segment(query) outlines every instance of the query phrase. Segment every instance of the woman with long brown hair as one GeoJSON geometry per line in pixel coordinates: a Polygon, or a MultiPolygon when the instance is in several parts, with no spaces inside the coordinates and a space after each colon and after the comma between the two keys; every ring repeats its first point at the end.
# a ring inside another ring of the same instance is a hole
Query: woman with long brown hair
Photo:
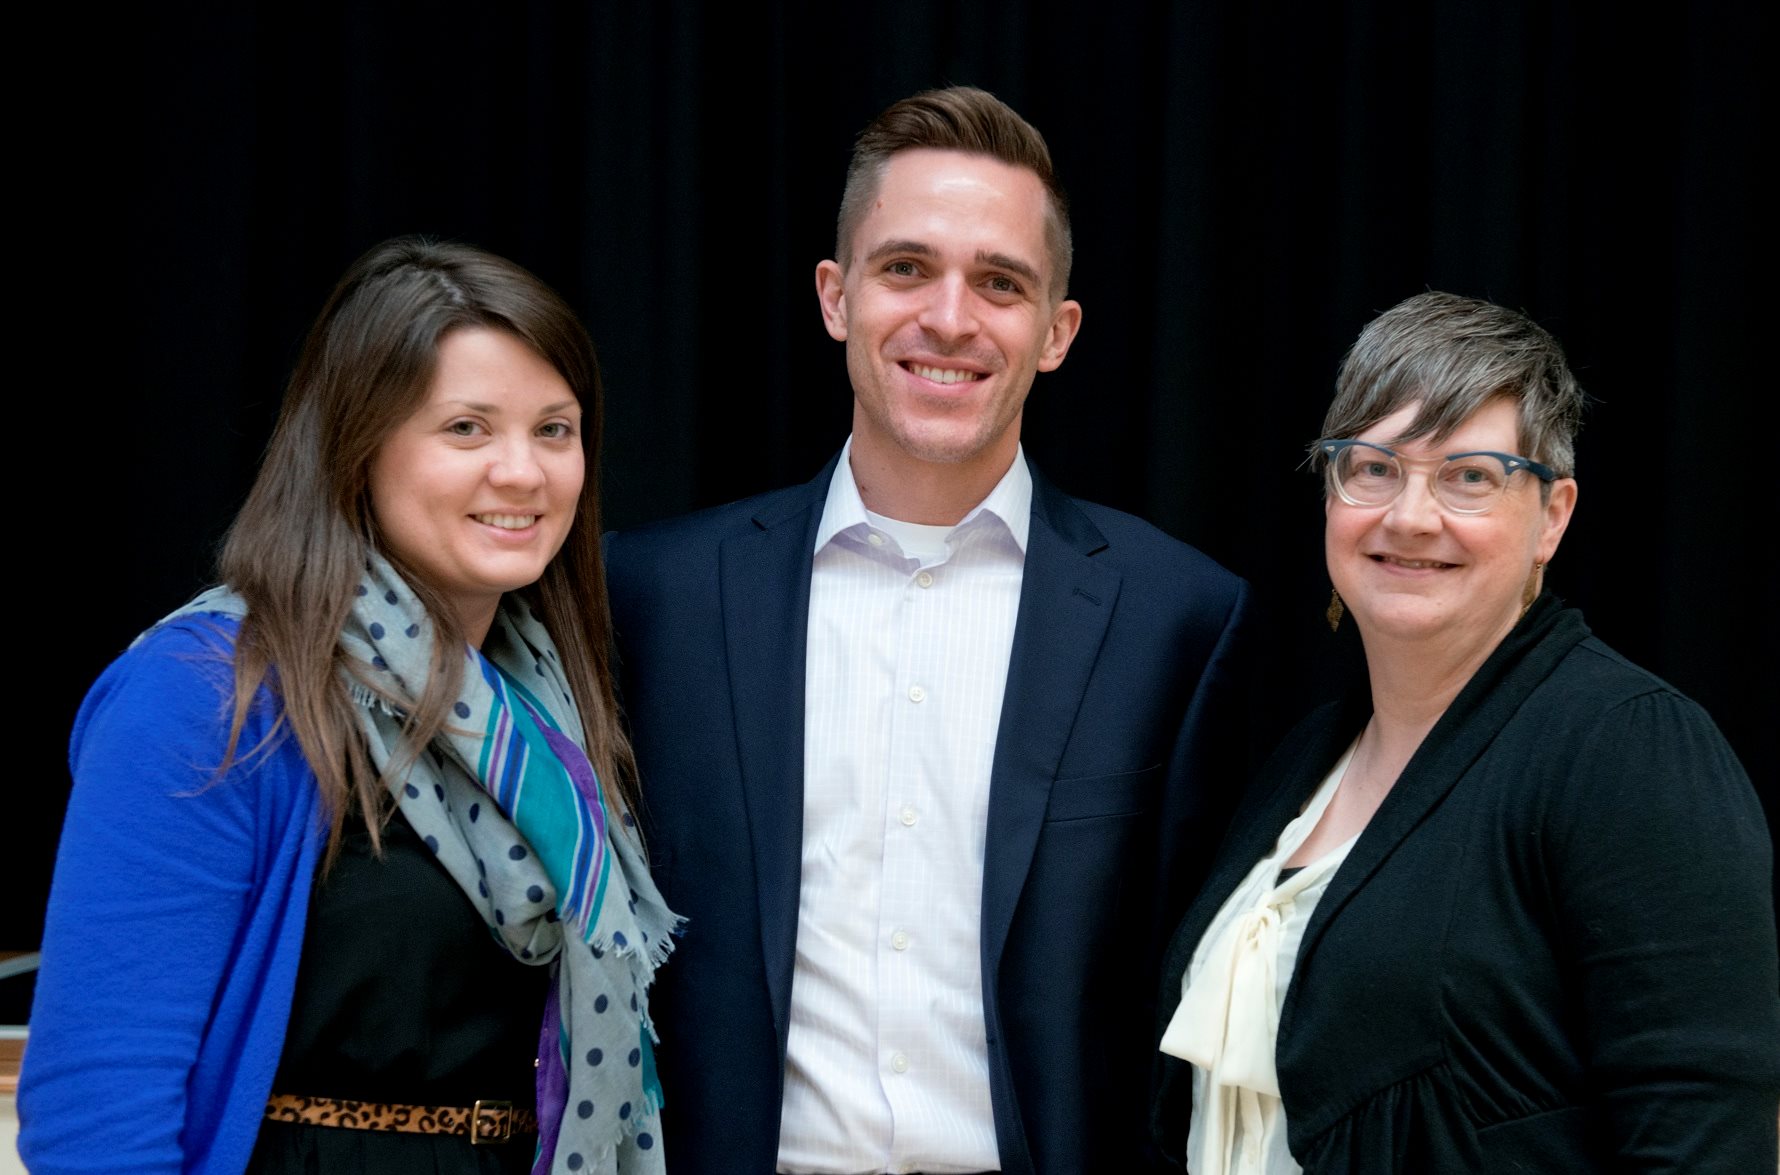
{"type": "Polygon", "coordinates": [[[71,757],[75,783],[58,858],[20,1099],[20,1150],[33,1170],[299,1171],[303,1170],[574,1171],[660,1170],[658,1107],[645,991],[678,926],[651,883],[634,822],[635,778],[613,698],[597,492],[601,389],[592,343],[565,303],[528,271],[477,249],[406,238],[379,244],[351,267],[325,306],[299,357],[263,467],[221,553],[220,583],[146,632],[96,683],[76,720],[71,757]]]}

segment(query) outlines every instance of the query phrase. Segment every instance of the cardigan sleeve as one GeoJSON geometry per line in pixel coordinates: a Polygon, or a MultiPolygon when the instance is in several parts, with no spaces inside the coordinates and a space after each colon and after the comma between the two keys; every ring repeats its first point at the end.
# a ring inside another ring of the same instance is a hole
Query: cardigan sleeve
{"type": "Polygon", "coordinates": [[[164,1172],[242,1169],[260,1116],[235,1100],[263,1103],[282,1041],[306,906],[284,898],[306,897],[315,839],[313,785],[299,754],[251,752],[272,726],[270,700],[256,698],[235,764],[219,778],[232,691],[228,622],[197,616],[158,628],[115,662],[91,689],[77,717],[71,748],[73,786],[58,852],[18,1101],[21,1156],[37,1175],[92,1171],[164,1172]]]}
{"type": "Polygon", "coordinates": [[[1770,835],[1758,799],[1733,752],[1700,707],[1665,690],[1636,696],[1608,712],[1584,742],[1570,770],[1570,787],[1546,853],[1559,920],[1577,974],[1591,1087],[1618,1171],[1711,1173],[1774,1171],[1780,1087],[1780,964],[1777,960],[1770,835]]]}

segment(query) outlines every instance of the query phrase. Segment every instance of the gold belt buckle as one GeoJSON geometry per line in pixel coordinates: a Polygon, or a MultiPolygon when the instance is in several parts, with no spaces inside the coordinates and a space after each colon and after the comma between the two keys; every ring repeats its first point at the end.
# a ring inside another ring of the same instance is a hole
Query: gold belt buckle
{"type": "Polygon", "coordinates": [[[512,1134],[513,1117],[511,1100],[479,1099],[473,1103],[470,1136],[471,1146],[504,1144],[510,1141],[512,1134]],[[482,1116],[485,1110],[491,1114],[498,1114],[499,1133],[485,1136],[482,1131],[482,1116]]]}

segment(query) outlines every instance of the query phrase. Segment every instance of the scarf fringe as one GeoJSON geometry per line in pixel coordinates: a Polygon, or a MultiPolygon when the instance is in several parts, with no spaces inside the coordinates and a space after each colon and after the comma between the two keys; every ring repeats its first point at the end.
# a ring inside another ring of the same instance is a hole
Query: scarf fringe
{"type": "Polygon", "coordinates": [[[347,686],[350,699],[361,708],[382,713],[398,721],[406,721],[407,714],[393,705],[388,699],[357,681],[348,681],[347,686]]]}
{"type": "MultiPolygon", "coordinates": [[[[616,1169],[619,1148],[628,1140],[634,1141],[635,1137],[643,1131],[645,1126],[652,1127],[655,1147],[661,1146],[659,1121],[662,1107],[654,1093],[645,1092],[641,1097],[642,1106],[621,1123],[619,1130],[613,1138],[601,1141],[597,1153],[591,1156],[584,1153],[581,1171],[612,1171],[616,1169]]],[[[553,1156],[551,1167],[557,1166],[553,1156]]],[[[534,1175],[539,1171],[534,1167],[534,1175]]]]}
{"type": "Polygon", "coordinates": [[[602,954],[612,954],[617,958],[641,963],[645,989],[652,982],[654,975],[672,954],[677,944],[675,940],[684,933],[687,920],[684,916],[670,913],[666,932],[652,937],[646,945],[632,943],[627,940],[622,946],[615,946],[608,934],[586,940],[587,944],[602,954]]]}

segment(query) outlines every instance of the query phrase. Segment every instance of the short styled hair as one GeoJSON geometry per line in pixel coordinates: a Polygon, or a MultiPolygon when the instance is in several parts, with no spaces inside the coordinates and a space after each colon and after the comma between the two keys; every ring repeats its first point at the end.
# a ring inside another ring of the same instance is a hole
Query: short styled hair
{"type": "Polygon", "coordinates": [[[1557,340],[1523,313],[1484,301],[1432,290],[1405,300],[1370,321],[1342,360],[1335,395],[1323,422],[1322,438],[1351,438],[1413,402],[1421,407],[1401,440],[1448,437],[1487,402],[1502,396],[1517,402],[1520,454],[1550,466],[1560,477],[1574,476],[1574,437],[1579,428],[1585,397],[1557,340]]]}
{"type": "Polygon", "coordinates": [[[1049,150],[1041,134],[1010,107],[986,91],[972,87],[956,86],[925,91],[894,103],[875,118],[856,139],[837,220],[836,259],[844,272],[850,266],[853,237],[878,191],[885,169],[894,155],[917,149],[951,150],[988,156],[1008,165],[1034,172],[1047,191],[1046,235],[1052,270],[1048,291],[1053,301],[1060,300],[1067,289],[1073,250],[1067,200],[1054,172],[1049,150]]]}

